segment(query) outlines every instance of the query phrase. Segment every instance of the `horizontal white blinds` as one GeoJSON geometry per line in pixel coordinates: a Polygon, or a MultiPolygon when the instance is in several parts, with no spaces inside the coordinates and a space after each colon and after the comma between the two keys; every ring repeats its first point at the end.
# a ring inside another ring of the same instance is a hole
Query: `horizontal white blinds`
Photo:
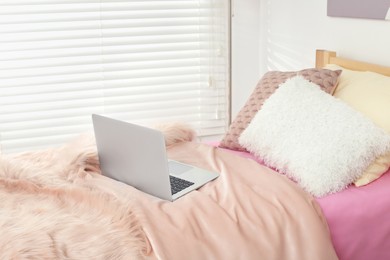
{"type": "Polygon", "coordinates": [[[0,137],[2,151],[6,153],[39,148],[60,144],[80,133],[92,130],[91,113],[102,114],[144,125],[151,125],[155,123],[180,121],[189,123],[196,128],[200,136],[222,134],[227,124],[228,46],[228,20],[226,0],[176,0],[171,1],[91,0],[0,0],[0,137]]]}

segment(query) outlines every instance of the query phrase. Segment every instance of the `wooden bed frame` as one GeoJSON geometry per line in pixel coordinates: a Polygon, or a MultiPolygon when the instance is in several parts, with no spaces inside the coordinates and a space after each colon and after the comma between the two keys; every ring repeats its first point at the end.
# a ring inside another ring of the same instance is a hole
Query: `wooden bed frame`
{"type": "Polygon", "coordinates": [[[387,67],[368,63],[349,59],[340,57],[338,57],[334,51],[320,50],[316,50],[316,68],[321,68],[328,64],[334,64],[338,65],[347,69],[359,71],[370,71],[382,74],[390,77],[390,67],[387,67]]]}

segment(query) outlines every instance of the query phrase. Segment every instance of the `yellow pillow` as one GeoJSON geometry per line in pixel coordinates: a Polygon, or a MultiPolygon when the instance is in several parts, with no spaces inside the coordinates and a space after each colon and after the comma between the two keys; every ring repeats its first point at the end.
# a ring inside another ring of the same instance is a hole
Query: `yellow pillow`
{"type": "Polygon", "coordinates": [[[365,185],[377,179],[390,168],[390,153],[377,158],[373,163],[370,164],[370,165],[365,171],[363,175],[357,180],[354,183],[357,187],[365,185]]]}
{"type": "MultiPolygon", "coordinates": [[[[390,134],[390,77],[385,76],[374,72],[365,72],[348,70],[336,65],[331,64],[326,66],[327,69],[336,70],[342,69],[338,85],[333,95],[368,117],[375,123],[390,134]]],[[[375,180],[388,170],[390,166],[390,154],[387,154],[380,157],[370,165],[361,177],[353,183],[357,186],[365,185],[375,180]]]]}

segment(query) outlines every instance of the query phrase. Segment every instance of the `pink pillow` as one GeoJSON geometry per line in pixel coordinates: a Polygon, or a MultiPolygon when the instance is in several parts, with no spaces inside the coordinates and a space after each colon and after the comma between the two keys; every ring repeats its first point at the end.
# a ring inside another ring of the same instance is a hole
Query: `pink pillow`
{"type": "Polygon", "coordinates": [[[295,72],[291,72],[271,71],[266,73],[259,82],[244,106],[233,121],[224,137],[219,145],[219,147],[240,151],[247,151],[239,144],[238,139],[241,134],[246,128],[260,109],[265,101],[273,94],[278,87],[288,79],[300,74],[306,79],[320,86],[322,90],[330,94],[332,94],[338,82],[338,78],[341,73],[341,70],[334,71],[326,69],[317,69],[313,68],[311,69],[307,69],[295,72]]]}

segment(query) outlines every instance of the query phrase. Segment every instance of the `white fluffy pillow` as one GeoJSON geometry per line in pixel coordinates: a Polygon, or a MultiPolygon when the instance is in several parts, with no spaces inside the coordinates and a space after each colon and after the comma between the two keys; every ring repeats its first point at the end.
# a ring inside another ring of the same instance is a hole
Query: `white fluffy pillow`
{"type": "Polygon", "coordinates": [[[290,79],[280,86],[272,96],[268,99],[249,125],[239,138],[240,144],[256,156],[262,158],[267,165],[277,169],[298,182],[304,189],[316,196],[321,196],[341,190],[361,176],[363,172],[374,159],[390,150],[390,135],[353,109],[341,101],[324,92],[316,85],[299,76],[290,79]]]}

